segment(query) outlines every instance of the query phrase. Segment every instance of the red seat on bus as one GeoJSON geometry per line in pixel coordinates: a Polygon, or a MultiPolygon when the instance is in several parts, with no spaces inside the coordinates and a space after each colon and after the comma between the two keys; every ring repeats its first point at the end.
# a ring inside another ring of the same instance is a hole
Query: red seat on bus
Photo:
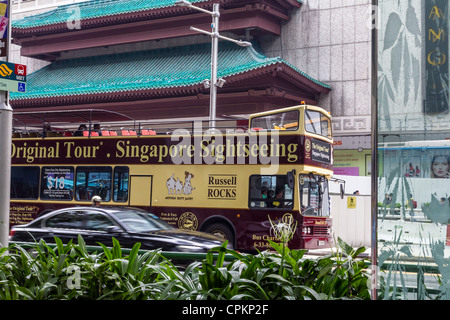
{"type": "Polygon", "coordinates": [[[83,136],[85,137],[89,136],[89,132],[87,131],[83,131],[83,136]]]}
{"type": "Polygon", "coordinates": [[[133,136],[137,135],[137,132],[132,130],[130,130],[129,133],[129,135],[133,135],[133,136]]]}
{"type": "Polygon", "coordinates": [[[153,130],[142,129],[141,134],[144,135],[156,135],[156,132],[153,130]]]}
{"type": "Polygon", "coordinates": [[[117,132],[112,130],[109,132],[110,136],[117,136],[117,132]]]}
{"type": "Polygon", "coordinates": [[[100,132],[102,132],[102,136],[110,136],[110,131],[104,130],[102,131],[100,132]]]}
{"type": "Polygon", "coordinates": [[[125,136],[128,136],[129,135],[129,131],[127,130],[122,130],[122,133],[121,134],[125,136]]]}
{"type": "Polygon", "coordinates": [[[64,136],[68,137],[73,136],[72,132],[68,131],[64,131],[64,136]]]}
{"type": "Polygon", "coordinates": [[[92,131],[91,134],[91,136],[99,136],[99,133],[95,131],[92,131]]]}

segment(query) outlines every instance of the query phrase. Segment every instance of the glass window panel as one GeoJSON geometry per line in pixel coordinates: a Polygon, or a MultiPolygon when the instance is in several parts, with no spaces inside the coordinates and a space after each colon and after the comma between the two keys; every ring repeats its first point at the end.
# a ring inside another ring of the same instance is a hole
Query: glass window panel
{"type": "Polygon", "coordinates": [[[258,208],[277,209],[285,208],[293,209],[294,190],[290,188],[287,183],[287,175],[267,176],[254,175],[250,177],[249,204],[249,208],[258,208]]]}
{"type": "Polygon", "coordinates": [[[58,214],[48,218],[45,222],[45,226],[50,228],[71,229],[83,229],[83,220],[82,218],[83,212],[74,210],[75,211],[69,211],[58,214]]]}
{"type": "Polygon", "coordinates": [[[277,113],[264,116],[252,119],[250,126],[252,130],[297,130],[298,128],[299,115],[299,111],[295,110],[291,111],[277,113]]]}
{"type": "Polygon", "coordinates": [[[378,299],[450,299],[450,271],[447,265],[450,255],[449,227],[450,213],[450,181],[449,176],[450,138],[449,87],[449,42],[447,37],[449,30],[449,8],[447,0],[424,1],[414,0],[410,1],[380,1],[378,10],[380,20],[377,70],[379,79],[372,79],[378,83],[378,177],[377,263],[385,272],[379,274],[383,285],[377,289],[378,299]],[[405,261],[415,269],[407,273],[404,266],[405,261]],[[397,22],[404,23],[405,28],[400,33],[397,22]],[[431,265],[435,266],[426,273],[423,271],[431,265]]]}
{"type": "Polygon", "coordinates": [[[331,139],[332,138],[331,125],[331,119],[320,112],[309,110],[305,110],[305,130],[308,132],[324,136],[331,139]]]}
{"type": "Polygon", "coordinates": [[[129,168],[127,167],[116,167],[114,170],[114,196],[113,200],[116,202],[127,202],[128,200],[129,175],[129,168]]]}
{"type": "Polygon", "coordinates": [[[39,195],[39,187],[40,171],[39,167],[22,167],[13,166],[11,169],[11,199],[37,199],[39,195]]]}
{"type": "Polygon", "coordinates": [[[111,191],[112,167],[77,167],[76,194],[76,199],[79,200],[90,201],[94,195],[99,195],[102,199],[102,201],[111,201],[111,191]]]}

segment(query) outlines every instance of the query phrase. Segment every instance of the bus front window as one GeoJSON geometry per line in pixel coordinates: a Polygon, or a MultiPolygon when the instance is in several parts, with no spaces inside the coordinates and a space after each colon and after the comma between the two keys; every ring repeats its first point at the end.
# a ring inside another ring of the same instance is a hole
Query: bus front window
{"type": "Polygon", "coordinates": [[[297,130],[299,126],[298,125],[299,113],[298,109],[293,111],[282,112],[261,116],[262,117],[253,118],[250,125],[251,130],[255,131],[264,130],[288,130],[293,131],[297,130]]]}
{"type": "Polygon", "coordinates": [[[306,131],[312,133],[316,134],[321,135],[330,139],[332,139],[331,124],[331,119],[322,113],[317,111],[307,110],[305,112],[305,127],[306,131]]]}
{"type": "Polygon", "coordinates": [[[328,188],[328,183],[327,179],[323,176],[315,175],[299,175],[299,185],[301,206],[301,210],[304,215],[321,216],[329,216],[328,188]]]}

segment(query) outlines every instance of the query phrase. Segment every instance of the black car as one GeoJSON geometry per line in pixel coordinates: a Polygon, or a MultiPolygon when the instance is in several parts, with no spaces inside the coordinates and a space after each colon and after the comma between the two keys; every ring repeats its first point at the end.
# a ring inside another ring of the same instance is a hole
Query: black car
{"type": "Polygon", "coordinates": [[[15,242],[34,242],[43,239],[49,243],[55,242],[53,237],[59,237],[65,244],[72,239],[76,242],[79,234],[82,236],[87,245],[97,246],[100,242],[106,246],[112,246],[112,237],[116,238],[122,247],[130,248],[137,242],[141,242],[141,249],[149,250],[160,249],[164,251],[181,252],[206,252],[210,249],[221,245],[223,240],[207,233],[176,229],[150,213],[136,208],[126,207],[100,207],[74,207],[57,210],[44,215],[27,224],[12,226],[10,241],[15,242]]]}

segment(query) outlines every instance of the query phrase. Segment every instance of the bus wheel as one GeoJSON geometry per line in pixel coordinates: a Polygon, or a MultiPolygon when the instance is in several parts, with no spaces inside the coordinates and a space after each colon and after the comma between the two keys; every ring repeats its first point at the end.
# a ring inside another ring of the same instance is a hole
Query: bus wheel
{"type": "Polygon", "coordinates": [[[206,227],[205,230],[206,233],[210,233],[216,236],[225,240],[228,240],[229,245],[234,248],[234,235],[230,228],[223,224],[219,223],[215,223],[206,227]]]}

